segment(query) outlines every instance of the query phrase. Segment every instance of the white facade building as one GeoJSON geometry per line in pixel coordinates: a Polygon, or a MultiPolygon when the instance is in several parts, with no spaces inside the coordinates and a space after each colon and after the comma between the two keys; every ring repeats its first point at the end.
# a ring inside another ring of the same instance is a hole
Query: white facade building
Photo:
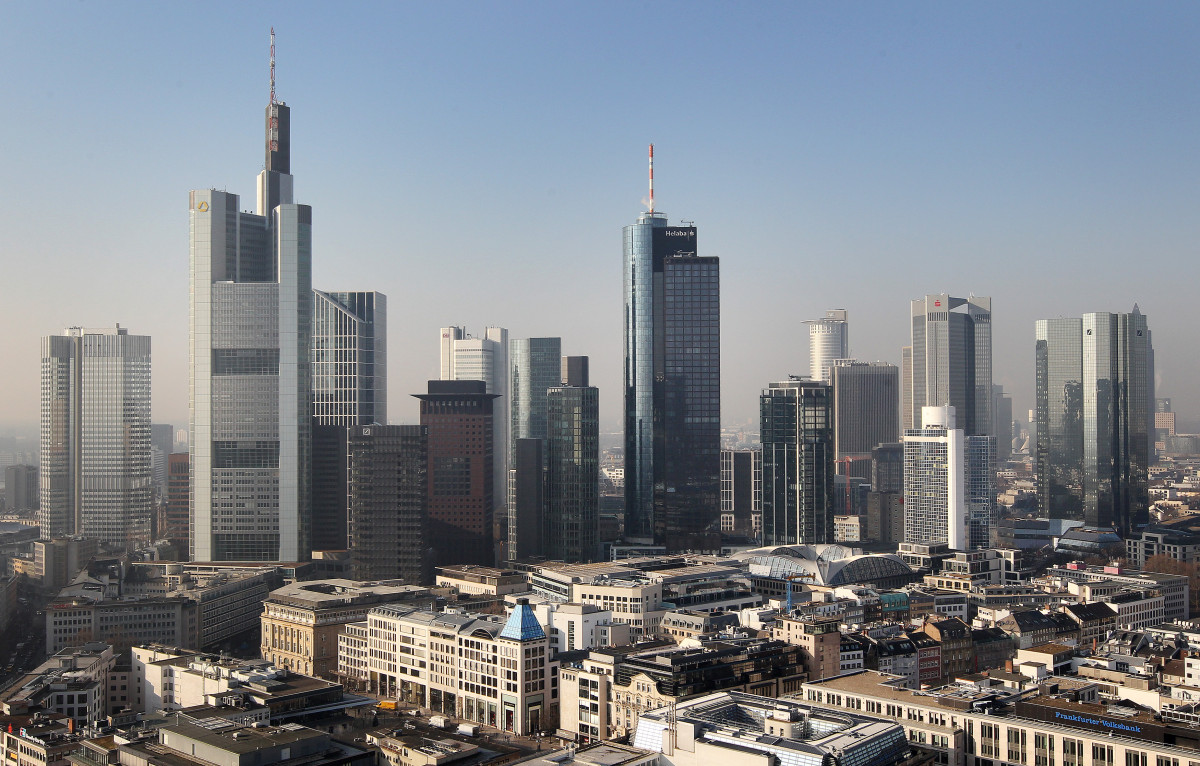
{"type": "Polygon", "coordinates": [[[832,380],[831,370],[834,360],[849,358],[848,331],[848,312],[844,309],[827,310],[822,319],[804,321],[809,328],[810,368],[810,378],[827,382],[832,380]]]}
{"type": "MultiPolygon", "coordinates": [[[[558,700],[558,654],[527,602],[519,602],[507,619],[491,615],[437,613],[390,605],[372,609],[366,622],[368,685],[376,693],[442,713],[524,736],[544,729],[556,716],[558,700]]],[[[351,656],[338,663],[344,675],[351,673],[356,661],[351,656]]],[[[354,640],[338,644],[348,652],[358,649],[354,640]]]]}
{"type": "Polygon", "coordinates": [[[42,338],[42,378],[39,522],[43,539],[80,535],[125,548],[149,539],[152,496],[150,406],[151,402],[151,337],[132,335],[119,326],[101,329],[68,328],[60,335],[42,338]]]}

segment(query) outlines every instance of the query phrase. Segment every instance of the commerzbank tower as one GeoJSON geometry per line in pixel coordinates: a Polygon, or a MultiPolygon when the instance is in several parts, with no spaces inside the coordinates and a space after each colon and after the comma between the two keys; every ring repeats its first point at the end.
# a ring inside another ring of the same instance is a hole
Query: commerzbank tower
{"type": "Polygon", "coordinates": [[[265,117],[265,166],[258,176],[255,212],[243,212],[238,195],[212,189],[190,191],[190,404],[191,454],[190,549],[192,561],[302,561],[310,552],[310,473],[312,392],[310,351],[312,331],[311,244],[311,207],[293,203],[293,177],[290,172],[290,109],[274,97],[274,35],[272,31],[270,96],[265,117]]]}

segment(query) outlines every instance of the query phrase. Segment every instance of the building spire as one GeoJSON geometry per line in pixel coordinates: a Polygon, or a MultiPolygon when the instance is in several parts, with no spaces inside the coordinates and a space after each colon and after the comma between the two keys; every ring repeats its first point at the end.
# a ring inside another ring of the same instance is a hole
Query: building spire
{"type": "Polygon", "coordinates": [[[649,146],[649,190],[648,205],[650,214],[654,212],[654,146],[652,142],[649,146]]]}
{"type": "Polygon", "coordinates": [[[269,104],[273,105],[276,103],[275,82],[275,35],[273,27],[271,27],[270,36],[270,97],[269,104]]]}

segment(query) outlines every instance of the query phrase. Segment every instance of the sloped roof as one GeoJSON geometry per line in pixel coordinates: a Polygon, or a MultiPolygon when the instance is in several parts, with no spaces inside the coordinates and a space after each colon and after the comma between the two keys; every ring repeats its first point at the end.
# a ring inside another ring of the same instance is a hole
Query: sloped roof
{"type": "Polygon", "coordinates": [[[527,603],[521,603],[516,605],[498,637],[521,641],[540,639],[547,637],[544,630],[538,621],[533,611],[527,603]]]}

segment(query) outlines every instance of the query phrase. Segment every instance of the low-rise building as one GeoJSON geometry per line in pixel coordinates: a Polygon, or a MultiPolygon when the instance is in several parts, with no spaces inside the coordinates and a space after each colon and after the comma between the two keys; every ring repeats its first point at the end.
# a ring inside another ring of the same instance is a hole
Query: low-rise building
{"type": "Polygon", "coordinates": [[[585,650],[600,647],[625,645],[631,642],[633,634],[629,623],[614,620],[610,610],[600,608],[590,603],[580,604],[564,603],[547,600],[531,604],[538,621],[543,625],[555,648],[558,652],[585,650]]]}
{"type": "MultiPolygon", "coordinates": [[[[425,611],[403,606],[386,605],[373,608],[367,616],[367,684],[380,695],[521,735],[542,730],[556,718],[558,702],[558,663],[556,651],[526,600],[521,598],[508,617],[425,611]]],[[[347,671],[351,665],[349,658],[339,665],[347,671]]]]}
{"type": "Polygon", "coordinates": [[[475,565],[441,566],[437,571],[435,584],[440,587],[452,587],[461,593],[471,595],[487,595],[501,597],[511,594],[529,592],[531,589],[526,575],[516,570],[504,569],[475,565]]]}
{"type": "Polygon", "coordinates": [[[323,678],[335,678],[338,671],[338,636],[347,624],[364,620],[370,608],[385,603],[402,603],[421,608],[433,608],[437,600],[428,588],[404,585],[402,581],[366,582],[338,579],[327,580],[295,582],[273,590],[265,600],[261,616],[261,656],[276,665],[323,678]]]}
{"type": "Polygon", "coordinates": [[[755,764],[823,764],[827,766],[854,766],[858,764],[892,766],[905,760],[911,750],[902,725],[854,713],[836,712],[791,700],[775,700],[738,692],[722,692],[708,695],[675,705],[669,710],[652,710],[641,714],[632,742],[635,747],[660,753],[660,766],[707,766],[720,763],[755,764]]]}
{"type": "Polygon", "coordinates": [[[260,706],[267,709],[270,720],[274,722],[302,719],[316,711],[330,712],[372,704],[368,698],[346,697],[340,684],[289,671],[262,660],[238,660],[160,645],[132,647],[132,669],[134,678],[141,686],[144,711],[178,711],[203,705],[240,707],[260,706]]]}
{"type": "Polygon", "coordinates": [[[110,711],[108,689],[110,676],[116,662],[112,647],[103,643],[92,643],[62,650],[11,685],[0,696],[0,707],[6,715],[21,715],[42,712],[54,713],[68,718],[75,729],[82,731],[87,727],[101,724],[110,711]]]}

